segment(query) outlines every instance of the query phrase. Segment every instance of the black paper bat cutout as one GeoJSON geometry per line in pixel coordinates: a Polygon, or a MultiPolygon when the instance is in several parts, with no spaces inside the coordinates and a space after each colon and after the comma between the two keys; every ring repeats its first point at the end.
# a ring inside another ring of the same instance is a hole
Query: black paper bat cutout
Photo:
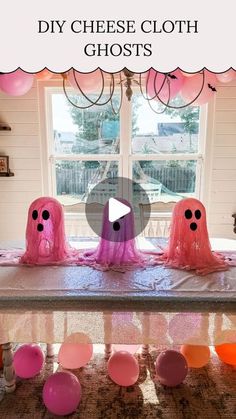
{"type": "Polygon", "coordinates": [[[172,79],[178,79],[176,78],[178,77],[173,74],[168,74],[168,78],[169,77],[172,79]]]}
{"type": "Polygon", "coordinates": [[[210,89],[214,92],[218,91],[216,89],[216,88],[209,83],[208,84],[209,89],[210,89]]]}

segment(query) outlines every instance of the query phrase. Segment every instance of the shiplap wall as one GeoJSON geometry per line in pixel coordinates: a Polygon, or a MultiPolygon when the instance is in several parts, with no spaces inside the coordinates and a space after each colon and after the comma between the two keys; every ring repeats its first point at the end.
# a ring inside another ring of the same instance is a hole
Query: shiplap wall
{"type": "MultiPolygon", "coordinates": [[[[9,123],[12,128],[11,132],[0,132],[0,155],[10,155],[10,169],[15,172],[15,177],[9,178],[0,178],[0,240],[11,240],[24,238],[28,207],[31,201],[43,194],[42,177],[40,155],[40,136],[39,113],[38,93],[36,83],[27,95],[15,98],[0,93],[0,121],[9,123]]],[[[232,213],[236,211],[236,82],[218,86],[216,100],[213,109],[213,114],[209,120],[212,126],[207,130],[209,138],[206,139],[212,144],[211,153],[206,164],[210,164],[206,184],[209,189],[208,218],[210,236],[236,238],[233,232],[233,222],[232,213]]]]}
{"type": "Polygon", "coordinates": [[[0,155],[7,155],[11,158],[9,164],[11,171],[15,172],[15,177],[4,178],[0,176],[0,240],[7,240],[20,239],[24,238],[28,207],[30,202],[42,194],[42,189],[40,151],[40,141],[39,112],[37,86],[35,84],[28,94],[15,98],[0,93],[0,121],[8,123],[12,129],[10,132],[0,131],[0,155]]]}
{"type": "Polygon", "coordinates": [[[214,109],[215,107],[212,133],[213,137],[212,157],[211,168],[211,173],[209,189],[208,218],[209,231],[211,236],[220,237],[236,238],[236,234],[233,233],[233,221],[232,214],[236,212],[236,80],[232,83],[217,86],[217,94],[214,109]]]}

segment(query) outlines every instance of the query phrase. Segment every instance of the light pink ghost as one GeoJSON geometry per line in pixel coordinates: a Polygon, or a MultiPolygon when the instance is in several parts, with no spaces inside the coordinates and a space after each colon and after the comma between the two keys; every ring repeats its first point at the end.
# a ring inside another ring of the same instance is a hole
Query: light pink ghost
{"type": "Polygon", "coordinates": [[[70,248],[66,241],[64,225],[64,215],[62,206],[56,199],[49,197],[42,197],[35,200],[30,206],[28,213],[28,218],[26,232],[26,250],[20,260],[21,263],[43,265],[60,263],[65,264],[74,261],[78,258],[78,252],[74,249],[70,248]]]}
{"type": "Polygon", "coordinates": [[[206,213],[204,206],[199,200],[192,198],[188,198],[180,201],[174,207],[171,221],[170,234],[168,245],[161,257],[166,266],[182,269],[191,270],[196,270],[197,273],[203,275],[216,271],[220,271],[227,270],[229,266],[221,254],[212,252],[207,230],[206,213]]]}
{"type": "Polygon", "coordinates": [[[126,199],[116,198],[121,202],[130,207],[131,211],[127,214],[114,222],[110,222],[108,216],[109,206],[108,201],[104,207],[101,237],[97,248],[94,250],[84,252],[82,259],[85,264],[103,269],[108,269],[111,267],[124,267],[128,268],[134,266],[145,266],[148,260],[148,255],[136,248],[135,240],[134,215],[132,207],[126,199]]]}

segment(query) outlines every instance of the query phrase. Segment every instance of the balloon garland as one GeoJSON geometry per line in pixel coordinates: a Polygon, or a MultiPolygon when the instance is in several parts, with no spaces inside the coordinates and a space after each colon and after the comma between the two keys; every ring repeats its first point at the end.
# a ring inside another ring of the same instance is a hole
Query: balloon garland
{"type": "MultiPolygon", "coordinates": [[[[99,68],[93,72],[87,73],[79,72],[72,68],[67,72],[62,74],[64,94],[71,105],[80,109],[88,109],[95,105],[98,106],[104,106],[110,102],[114,114],[118,114],[121,108],[123,98],[124,86],[126,89],[126,95],[130,101],[133,93],[131,85],[135,84],[139,86],[140,92],[144,99],[147,100],[152,110],[159,114],[164,112],[166,108],[175,109],[182,109],[191,105],[198,106],[207,103],[213,98],[216,91],[216,82],[227,83],[233,81],[236,77],[236,71],[232,68],[225,72],[216,74],[204,69],[196,73],[187,73],[179,69],[168,73],[162,73],[157,71],[152,68],[148,71],[144,73],[139,73],[138,78],[135,78],[135,74],[127,69],[122,70],[118,75],[118,83],[115,79],[115,73],[109,73],[110,80],[109,85],[109,93],[107,94],[105,83],[105,72],[99,68]],[[77,98],[71,96],[67,90],[67,81],[82,98],[87,102],[78,104],[77,98]],[[115,109],[113,98],[115,91],[116,83],[120,91],[120,100],[117,109],[115,109]],[[172,100],[179,94],[186,102],[180,105],[175,105],[172,100]],[[164,106],[161,111],[154,109],[152,105],[153,100],[164,106]],[[99,90],[98,95],[94,100],[90,94],[99,90]],[[144,74],[145,80],[142,79],[144,74]]],[[[34,75],[18,69],[10,73],[0,73],[0,90],[11,96],[21,96],[27,93],[33,85],[34,77],[39,81],[49,81],[52,77],[54,73],[45,68],[34,75]]]]}

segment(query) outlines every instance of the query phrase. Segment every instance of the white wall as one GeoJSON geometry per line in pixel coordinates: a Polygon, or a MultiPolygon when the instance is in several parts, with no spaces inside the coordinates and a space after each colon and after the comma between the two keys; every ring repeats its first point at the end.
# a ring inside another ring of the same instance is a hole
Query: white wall
{"type": "Polygon", "coordinates": [[[227,237],[236,239],[236,234],[233,233],[233,221],[232,214],[236,212],[236,80],[232,83],[217,86],[217,94],[215,103],[213,107],[212,130],[212,155],[210,175],[208,213],[209,232],[211,236],[220,237],[227,237]]]}
{"type": "MultiPolygon", "coordinates": [[[[42,195],[42,174],[40,154],[40,135],[38,93],[36,83],[29,93],[23,97],[13,98],[0,93],[0,122],[7,122],[12,128],[11,132],[0,132],[0,155],[10,155],[10,169],[15,172],[15,177],[9,178],[0,178],[0,240],[24,239],[28,207],[31,201],[42,195]]],[[[217,237],[227,237],[236,238],[233,232],[233,222],[232,213],[236,211],[236,80],[234,83],[218,86],[216,101],[210,107],[207,131],[207,150],[208,154],[206,175],[203,181],[207,187],[208,193],[204,195],[208,210],[208,220],[210,235],[217,237]]]]}
{"type": "Polygon", "coordinates": [[[9,155],[10,159],[10,169],[15,173],[15,177],[0,177],[0,240],[10,240],[23,238],[26,224],[28,206],[30,202],[42,194],[42,190],[40,152],[39,125],[38,98],[36,83],[27,95],[15,98],[0,93],[0,122],[7,122],[13,130],[9,132],[0,131],[0,155],[9,155]]]}

